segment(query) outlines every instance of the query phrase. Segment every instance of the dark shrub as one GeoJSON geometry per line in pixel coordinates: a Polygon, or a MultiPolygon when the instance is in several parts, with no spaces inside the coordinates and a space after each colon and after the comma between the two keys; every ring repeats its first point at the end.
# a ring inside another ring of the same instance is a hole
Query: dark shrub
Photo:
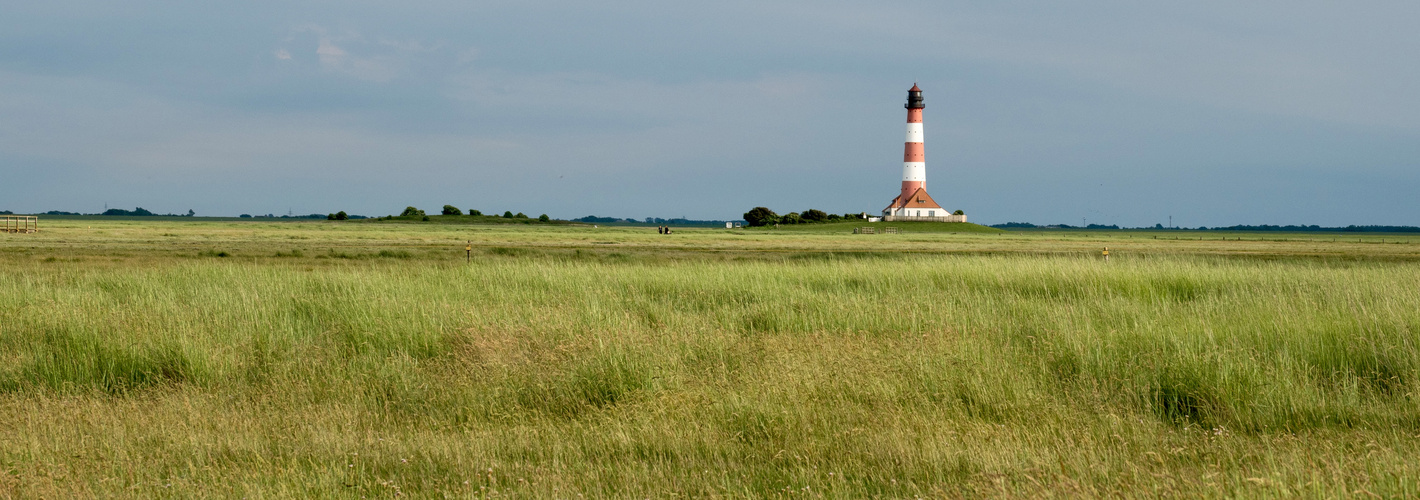
{"type": "Polygon", "coordinates": [[[756,207],[742,216],[749,226],[763,226],[779,222],[779,216],[771,210],[765,207],[756,207]]]}

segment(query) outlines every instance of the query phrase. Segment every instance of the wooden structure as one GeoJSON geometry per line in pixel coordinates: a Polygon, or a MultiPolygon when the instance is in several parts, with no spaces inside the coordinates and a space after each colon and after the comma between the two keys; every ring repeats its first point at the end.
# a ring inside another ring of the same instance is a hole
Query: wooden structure
{"type": "Polygon", "coordinates": [[[857,234],[875,234],[875,227],[861,227],[859,228],[855,228],[854,233],[857,234]]]}
{"type": "Polygon", "coordinates": [[[0,232],[9,233],[36,233],[39,231],[38,226],[38,216],[32,216],[0,215],[0,232]]]}
{"type": "Polygon", "coordinates": [[[893,227],[888,227],[884,229],[884,233],[887,234],[901,234],[899,228],[893,227]]]}

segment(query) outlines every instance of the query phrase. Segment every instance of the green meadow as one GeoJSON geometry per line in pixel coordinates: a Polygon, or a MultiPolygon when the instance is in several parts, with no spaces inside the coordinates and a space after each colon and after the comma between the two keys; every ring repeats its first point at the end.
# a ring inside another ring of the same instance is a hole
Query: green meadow
{"type": "Polygon", "coordinates": [[[38,235],[0,234],[0,498],[536,497],[543,498],[788,497],[1079,497],[1414,498],[1420,489],[1420,236],[1122,231],[1004,232],[968,225],[950,230],[894,224],[903,234],[852,234],[853,224],[767,229],[680,229],[662,236],[652,227],[473,225],[403,221],[196,221],[43,221],[38,235]]]}

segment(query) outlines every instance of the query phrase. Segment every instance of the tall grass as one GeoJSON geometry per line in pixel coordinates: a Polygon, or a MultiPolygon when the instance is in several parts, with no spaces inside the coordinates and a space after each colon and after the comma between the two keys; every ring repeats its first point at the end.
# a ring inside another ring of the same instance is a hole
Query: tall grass
{"type": "Polygon", "coordinates": [[[642,261],[525,256],[511,250],[487,254],[470,265],[420,265],[406,258],[313,268],[223,260],[138,267],[33,267],[0,273],[0,422],[0,495],[266,496],[520,493],[538,496],[846,496],[981,495],[1260,496],[1417,495],[1420,404],[1416,391],[1420,368],[1420,267],[1414,264],[1173,257],[1100,260],[1062,257],[833,256],[777,262],[642,261]]]}

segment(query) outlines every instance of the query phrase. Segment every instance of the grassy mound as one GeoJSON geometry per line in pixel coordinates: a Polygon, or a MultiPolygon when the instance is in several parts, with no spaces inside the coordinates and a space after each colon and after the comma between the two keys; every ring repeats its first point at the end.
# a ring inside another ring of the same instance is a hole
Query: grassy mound
{"type": "Polygon", "coordinates": [[[428,215],[428,221],[424,221],[422,216],[391,216],[362,219],[361,222],[415,222],[445,224],[498,224],[563,225],[574,224],[570,221],[553,219],[548,221],[540,221],[537,217],[517,218],[507,218],[495,215],[483,215],[479,216],[467,215],[428,215]]]}
{"type": "Polygon", "coordinates": [[[781,225],[777,227],[759,228],[752,228],[757,230],[807,232],[840,233],[852,233],[855,228],[874,227],[879,234],[887,228],[896,228],[905,233],[1002,233],[1004,230],[971,223],[917,222],[860,222],[821,223],[809,224],[781,225]]]}

